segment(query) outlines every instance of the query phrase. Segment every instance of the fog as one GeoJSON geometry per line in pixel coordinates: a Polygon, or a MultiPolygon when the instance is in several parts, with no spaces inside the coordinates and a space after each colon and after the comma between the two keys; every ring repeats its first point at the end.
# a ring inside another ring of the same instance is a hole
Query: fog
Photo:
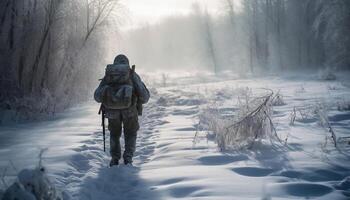
{"type": "Polygon", "coordinates": [[[298,1],[285,0],[247,1],[231,0],[211,1],[158,1],[154,0],[141,3],[134,1],[125,2],[130,12],[130,23],[126,26],[122,26],[119,37],[111,39],[113,45],[110,49],[111,56],[120,52],[127,54],[133,62],[142,68],[165,72],[171,70],[199,71],[204,70],[217,74],[223,71],[229,70],[241,74],[257,74],[280,73],[292,70],[345,69],[349,69],[349,62],[347,58],[349,51],[349,45],[347,41],[349,29],[346,25],[346,19],[349,19],[349,2],[340,0],[334,4],[320,0],[298,1]]]}
{"type": "Polygon", "coordinates": [[[146,0],[142,1],[134,0],[124,0],[122,2],[125,7],[128,11],[129,15],[128,16],[132,23],[124,24],[123,28],[133,28],[147,24],[153,24],[158,22],[169,16],[178,15],[186,15],[192,12],[191,6],[195,3],[197,3],[208,8],[211,13],[216,14],[219,12],[222,2],[221,0],[160,0],[146,0]]]}
{"type": "Polygon", "coordinates": [[[91,99],[91,93],[104,73],[105,64],[111,63],[116,55],[122,53],[128,56],[132,64],[137,64],[137,72],[156,72],[167,74],[175,70],[185,73],[193,72],[219,75],[223,73],[232,73],[240,76],[255,75],[283,74],[291,71],[310,70],[315,72],[326,69],[330,71],[348,70],[350,65],[350,13],[350,0],[247,0],[243,1],[237,0],[101,0],[5,0],[0,2],[0,59],[1,107],[15,113],[56,113],[87,99],[91,99]]]}

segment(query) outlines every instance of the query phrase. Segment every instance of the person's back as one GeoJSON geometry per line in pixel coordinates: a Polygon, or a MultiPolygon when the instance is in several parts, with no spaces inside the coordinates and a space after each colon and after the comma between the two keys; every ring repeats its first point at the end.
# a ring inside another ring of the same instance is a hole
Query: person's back
{"type": "Polygon", "coordinates": [[[137,131],[139,130],[138,115],[142,115],[142,104],[147,103],[150,97],[149,91],[136,73],[135,70],[130,68],[129,61],[125,55],[118,55],[115,59],[113,64],[107,66],[105,76],[96,90],[95,89],[94,97],[97,102],[102,104],[106,118],[108,118],[108,128],[110,132],[110,153],[112,158],[109,166],[118,165],[121,157],[121,150],[120,139],[123,127],[124,132],[125,146],[125,150],[123,156],[124,164],[132,164],[132,160],[136,145],[137,131]]]}

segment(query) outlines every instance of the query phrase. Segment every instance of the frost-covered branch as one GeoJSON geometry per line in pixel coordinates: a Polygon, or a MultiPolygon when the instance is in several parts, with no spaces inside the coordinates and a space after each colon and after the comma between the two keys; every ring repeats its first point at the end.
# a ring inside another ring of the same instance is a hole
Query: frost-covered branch
{"type": "Polygon", "coordinates": [[[61,193],[55,186],[48,176],[46,168],[42,164],[42,158],[43,154],[47,149],[42,149],[39,154],[39,161],[38,166],[34,169],[25,169],[19,172],[17,176],[17,180],[9,187],[8,187],[3,195],[2,199],[6,199],[33,200],[61,200],[69,198],[65,193],[61,193]]]}
{"type": "Polygon", "coordinates": [[[240,99],[240,105],[232,118],[227,118],[221,115],[219,110],[215,107],[203,112],[200,116],[200,123],[205,124],[209,130],[215,134],[216,141],[221,150],[241,148],[243,147],[252,148],[256,140],[267,139],[271,142],[276,141],[283,143],[278,136],[272,118],[273,111],[272,108],[272,102],[275,97],[273,91],[269,94],[261,97],[256,97],[251,99],[250,95],[246,93],[242,95],[244,99],[242,102],[240,99]]]}
{"type": "Polygon", "coordinates": [[[315,112],[318,116],[320,120],[321,125],[326,128],[327,128],[329,133],[330,133],[330,137],[331,137],[335,147],[337,147],[337,137],[328,119],[328,114],[327,116],[326,108],[322,105],[317,105],[315,109],[315,112]]]}

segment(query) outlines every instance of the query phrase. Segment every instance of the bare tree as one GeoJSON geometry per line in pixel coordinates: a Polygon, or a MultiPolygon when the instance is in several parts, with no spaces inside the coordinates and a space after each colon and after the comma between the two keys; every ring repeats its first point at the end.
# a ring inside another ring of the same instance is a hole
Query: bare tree
{"type": "Polygon", "coordinates": [[[276,26],[277,36],[278,54],[279,55],[278,60],[279,66],[281,70],[284,70],[283,54],[282,43],[282,25],[284,18],[283,20],[284,14],[284,0],[277,0],[277,11],[276,20],[277,18],[276,26]]]}
{"type": "Polygon", "coordinates": [[[88,94],[88,91],[76,92],[81,86],[89,84],[94,73],[90,68],[94,67],[103,55],[102,41],[96,39],[97,31],[102,29],[116,9],[119,4],[119,0],[93,0],[89,1],[51,0],[5,0],[0,2],[0,38],[1,94],[2,104],[4,97],[9,102],[14,103],[10,107],[21,113],[49,112],[53,110],[66,108],[69,103],[88,94]],[[12,88],[8,86],[7,80],[11,80],[12,88]],[[87,8],[82,7],[87,2],[87,8]],[[14,102],[13,99],[22,99],[14,102]],[[94,56],[89,54],[94,51],[94,56]],[[82,68],[85,73],[80,73],[82,68]]]}
{"type": "Polygon", "coordinates": [[[199,4],[195,3],[193,6],[194,13],[197,19],[197,25],[199,28],[199,35],[204,48],[204,56],[207,58],[202,58],[208,60],[209,63],[210,61],[210,67],[214,68],[213,69],[214,74],[217,75],[218,73],[219,68],[217,54],[215,47],[213,31],[213,24],[212,19],[207,9],[203,11],[200,6],[199,4]]]}
{"type": "Polygon", "coordinates": [[[1,16],[0,21],[0,25],[1,29],[0,30],[0,34],[2,33],[3,27],[5,22],[6,16],[10,7],[11,1],[12,0],[8,0],[4,1],[1,1],[0,4],[0,13],[2,13],[1,16]]]}
{"type": "Polygon", "coordinates": [[[103,25],[107,18],[108,19],[111,15],[111,14],[115,8],[119,5],[120,0],[86,0],[86,7],[87,5],[86,14],[86,34],[85,34],[83,46],[84,46],[87,41],[92,33],[98,29],[99,27],[103,25]],[[92,13],[97,13],[93,16],[92,13]]]}
{"type": "MultiPolygon", "coordinates": [[[[232,31],[232,47],[234,47],[237,45],[238,39],[237,41],[238,31],[238,24],[236,19],[235,6],[234,0],[226,0],[226,5],[228,9],[229,21],[231,25],[232,31]]],[[[236,52],[235,51],[229,56],[234,57],[236,52]]],[[[235,47],[234,49],[236,49],[235,47]]]]}
{"type": "Polygon", "coordinates": [[[270,31],[270,27],[271,19],[270,21],[271,15],[271,0],[265,0],[265,34],[264,45],[264,49],[263,64],[266,70],[268,68],[269,58],[269,43],[270,31]]]}
{"type": "Polygon", "coordinates": [[[65,83],[69,85],[73,79],[75,80],[77,73],[80,69],[76,65],[76,58],[78,57],[82,50],[86,45],[88,41],[91,37],[93,33],[103,26],[112,14],[116,7],[120,5],[120,0],[97,0],[89,1],[91,0],[86,0],[86,31],[82,40],[81,46],[77,48],[71,53],[66,55],[63,63],[60,70],[59,77],[62,77],[65,83]]]}
{"type": "Polygon", "coordinates": [[[213,31],[211,18],[207,10],[206,9],[204,13],[203,26],[204,24],[205,37],[209,53],[210,58],[211,58],[214,70],[214,74],[217,75],[218,73],[218,62],[217,60],[215,47],[213,39],[213,31]]]}
{"type": "MultiPolygon", "coordinates": [[[[43,29],[43,33],[39,43],[39,47],[35,55],[35,59],[33,64],[31,68],[31,74],[32,72],[31,78],[29,83],[31,90],[31,92],[35,92],[36,86],[34,82],[39,79],[40,81],[41,79],[38,75],[39,62],[40,62],[44,52],[44,48],[48,40],[49,35],[52,28],[54,24],[58,18],[59,7],[61,6],[62,2],[62,0],[48,0],[45,9],[45,23],[43,29]]],[[[44,67],[47,66],[46,64],[44,67]]]]}
{"type": "Polygon", "coordinates": [[[236,27],[235,12],[235,5],[233,1],[231,0],[226,0],[226,2],[228,9],[229,17],[231,25],[233,29],[233,37],[237,36],[236,35],[236,27]]]}

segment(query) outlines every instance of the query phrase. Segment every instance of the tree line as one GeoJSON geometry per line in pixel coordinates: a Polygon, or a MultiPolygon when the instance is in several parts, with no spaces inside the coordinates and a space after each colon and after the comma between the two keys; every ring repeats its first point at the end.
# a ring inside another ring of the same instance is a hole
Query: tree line
{"type": "Polygon", "coordinates": [[[249,66],[253,69],[259,67],[267,69],[272,65],[278,66],[280,70],[289,69],[322,68],[329,67],[336,69],[349,69],[350,65],[349,59],[350,49],[349,32],[350,34],[350,2],[345,0],[248,0],[243,2],[245,19],[247,27],[245,28],[249,37],[249,51],[250,59],[249,66]]]}
{"type": "Polygon", "coordinates": [[[121,17],[120,0],[3,0],[0,3],[0,108],[2,116],[8,115],[25,116],[31,113],[56,113],[86,98],[97,83],[96,74],[103,70],[102,63],[108,63],[104,60],[109,51],[108,46],[113,46],[114,51],[123,52],[144,68],[159,69],[165,72],[171,69],[179,69],[203,71],[208,70],[216,74],[229,70],[238,74],[255,73],[253,74],[308,69],[350,69],[350,0],[222,0],[221,9],[214,15],[200,4],[193,4],[191,13],[187,15],[167,17],[156,24],[152,24],[125,31],[120,38],[109,31],[118,27],[117,20],[121,17]],[[111,39],[118,42],[110,45],[111,39]]]}
{"type": "Polygon", "coordinates": [[[99,39],[106,33],[106,25],[117,16],[116,9],[120,5],[119,0],[79,0],[75,1],[67,0],[1,0],[0,5],[0,90],[1,110],[10,110],[17,115],[22,115],[26,113],[53,113],[61,110],[85,98],[89,93],[96,76],[95,66],[100,66],[104,58],[105,48],[104,41],[99,39]]]}
{"type": "Polygon", "coordinates": [[[223,0],[219,11],[213,15],[207,8],[197,3],[192,6],[192,11],[189,15],[168,17],[157,24],[148,25],[126,32],[121,49],[130,53],[138,62],[146,65],[151,68],[158,67],[164,70],[164,65],[168,68],[196,69],[198,70],[207,69],[216,74],[226,70],[242,73],[264,73],[269,72],[308,69],[322,69],[326,68],[339,69],[350,69],[350,1],[344,0],[223,0]],[[140,46],[148,50],[140,52],[140,46]]]}

